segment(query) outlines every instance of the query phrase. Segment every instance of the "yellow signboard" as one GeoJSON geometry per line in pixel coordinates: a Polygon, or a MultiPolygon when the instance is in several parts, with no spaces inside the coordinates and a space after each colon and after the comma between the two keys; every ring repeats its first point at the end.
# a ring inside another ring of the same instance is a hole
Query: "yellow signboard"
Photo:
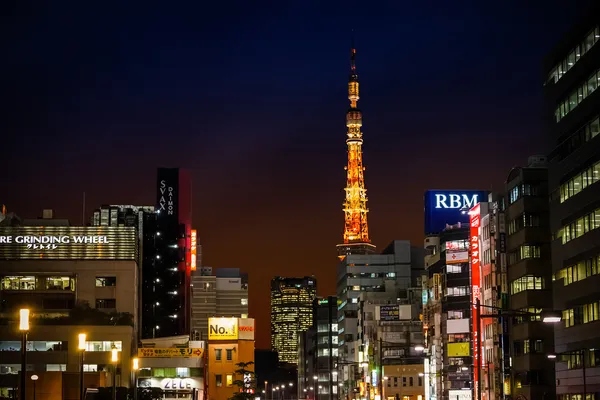
{"type": "Polygon", "coordinates": [[[238,340],[238,318],[209,318],[209,329],[208,340],[238,340]]]}
{"type": "Polygon", "coordinates": [[[470,342],[462,342],[458,343],[449,343],[447,346],[447,352],[448,357],[466,357],[470,356],[470,342]]]}
{"type": "Polygon", "coordinates": [[[196,348],[138,348],[138,357],[143,358],[149,358],[172,357],[202,357],[204,349],[196,348]]]}

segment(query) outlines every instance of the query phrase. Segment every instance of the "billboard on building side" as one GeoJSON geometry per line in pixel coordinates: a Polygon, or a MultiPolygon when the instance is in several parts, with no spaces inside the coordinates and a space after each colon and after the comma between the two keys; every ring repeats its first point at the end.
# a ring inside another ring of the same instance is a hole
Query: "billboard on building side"
{"type": "Polygon", "coordinates": [[[59,226],[28,226],[24,227],[0,227],[0,260],[21,260],[25,259],[46,260],[137,260],[137,244],[136,231],[134,227],[119,227],[105,226],[83,227],[59,226]]]}
{"type": "Polygon", "coordinates": [[[209,330],[208,337],[209,341],[212,340],[238,340],[238,318],[209,318],[209,330]]]}
{"type": "Polygon", "coordinates": [[[433,234],[442,232],[446,227],[446,225],[454,225],[460,222],[465,224],[469,223],[468,210],[480,202],[487,200],[488,193],[486,191],[468,190],[430,190],[425,192],[424,199],[425,225],[425,234],[433,234]]]}
{"type": "Polygon", "coordinates": [[[146,358],[183,357],[202,357],[204,349],[200,348],[138,348],[138,357],[142,358],[146,358]]]}
{"type": "Polygon", "coordinates": [[[191,230],[191,250],[190,248],[191,254],[191,270],[194,271],[197,269],[197,230],[193,229],[195,230],[191,230]]]}
{"type": "MultiPolygon", "coordinates": [[[[473,364],[477,365],[478,359],[481,355],[479,353],[479,347],[477,344],[479,341],[477,327],[480,322],[473,319],[477,312],[476,305],[477,300],[481,300],[480,289],[481,272],[480,269],[480,254],[479,231],[481,222],[480,203],[472,207],[469,212],[470,222],[470,256],[471,278],[471,290],[472,296],[471,300],[472,306],[471,308],[472,322],[473,364]]],[[[480,378],[478,374],[478,369],[474,367],[473,380],[473,385],[475,394],[475,398],[477,398],[478,383],[480,378]]]]}

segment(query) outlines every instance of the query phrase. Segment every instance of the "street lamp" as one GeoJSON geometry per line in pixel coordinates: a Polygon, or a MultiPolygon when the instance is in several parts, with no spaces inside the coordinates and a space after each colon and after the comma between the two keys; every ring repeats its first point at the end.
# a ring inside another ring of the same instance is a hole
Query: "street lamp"
{"type": "Polygon", "coordinates": [[[118,352],[117,348],[113,346],[113,347],[111,351],[111,361],[113,365],[113,377],[112,381],[113,391],[112,396],[113,394],[113,400],[116,400],[116,382],[117,368],[118,356],[118,352]]]}
{"type": "MultiPolygon", "coordinates": [[[[585,350],[578,350],[580,351],[568,352],[560,353],[560,355],[571,355],[580,356],[582,365],[583,394],[582,399],[586,399],[587,395],[586,374],[586,369],[585,350]]],[[[556,354],[555,354],[549,354],[547,355],[548,359],[556,360],[557,356],[556,354]]]]}
{"type": "Polygon", "coordinates": [[[136,358],[133,358],[132,363],[133,383],[134,385],[133,400],[137,400],[138,389],[137,378],[137,373],[139,369],[139,360],[136,356],[136,358]]]}
{"type": "MultiPolygon", "coordinates": [[[[478,375],[477,384],[477,395],[476,400],[481,400],[481,385],[482,381],[481,377],[482,363],[481,364],[482,356],[481,325],[481,319],[488,318],[493,318],[517,316],[540,316],[539,314],[518,310],[505,309],[498,307],[486,305],[482,305],[479,298],[477,298],[474,304],[475,308],[475,321],[474,321],[476,336],[474,344],[477,354],[476,366],[478,375]],[[489,314],[481,315],[481,309],[482,307],[497,311],[497,314],[489,314]]],[[[542,322],[545,323],[557,323],[562,320],[561,315],[562,314],[551,311],[544,311],[541,316],[542,322]]]]}
{"type": "Polygon", "coordinates": [[[84,383],[84,354],[86,346],[86,338],[87,338],[85,333],[80,333],[78,336],[78,349],[80,352],[80,365],[79,388],[79,399],[82,400],[84,399],[84,390],[85,392],[84,383]]]}
{"type": "Polygon", "coordinates": [[[31,376],[31,380],[33,381],[33,400],[37,399],[36,398],[36,382],[38,379],[38,375],[35,375],[35,374],[31,376]]]}
{"type": "Polygon", "coordinates": [[[30,313],[30,309],[20,309],[19,314],[19,329],[21,332],[21,400],[26,400],[26,387],[27,359],[26,355],[27,347],[27,337],[30,326],[29,321],[30,313]]]}

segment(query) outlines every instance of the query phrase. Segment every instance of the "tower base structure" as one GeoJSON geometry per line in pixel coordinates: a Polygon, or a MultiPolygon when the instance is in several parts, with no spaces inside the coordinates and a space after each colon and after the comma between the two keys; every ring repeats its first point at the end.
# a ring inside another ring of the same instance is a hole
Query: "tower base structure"
{"type": "Polygon", "coordinates": [[[341,261],[343,259],[348,255],[363,255],[372,254],[376,253],[376,246],[370,243],[345,243],[343,244],[339,244],[336,246],[338,253],[338,257],[341,261]]]}

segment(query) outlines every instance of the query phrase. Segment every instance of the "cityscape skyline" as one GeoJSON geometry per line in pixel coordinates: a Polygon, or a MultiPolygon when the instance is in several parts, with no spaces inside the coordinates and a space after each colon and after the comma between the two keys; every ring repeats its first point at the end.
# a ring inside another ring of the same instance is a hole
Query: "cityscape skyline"
{"type": "MultiPolygon", "coordinates": [[[[83,115],[94,116],[92,127],[84,126],[73,115],[63,114],[47,128],[55,137],[47,147],[25,154],[14,152],[0,161],[2,169],[11,172],[11,166],[24,165],[18,174],[8,176],[5,185],[16,189],[3,194],[2,202],[22,217],[35,217],[45,208],[54,208],[58,217],[66,217],[78,225],[82,214],[82,192],[86,193],[86,219],[100,204],[153,204],[156,166],[177,166],[190,170],[193,180],[194,222],[207,266],[239,268],[250,274],[250,314],[257,319],[258,331],[268,332],[268,296],[256,294],[265,293],[271,278],[286,269],[295,270],[294,276],[315,274],[319,282],[319,296],[335,295],[335,244],[339,243],[343,229],[343,215],[340,209],[340,195],[344,182],[343,114],[345,109],[344,82],[349,41],[343,34],[330,32],[331,47],[336,52],[325,70],[331,93],[317,101],[310,111],[319,113],[319,131],[327,134],[322,141],[293,150],[302,129],[296,128],[282,140],[283,122],[311,116],[299,110],[293,118],[287,115],[295,106],[293,102],[283,109],[273,106],[269,114],[276,123],[267,136],[258,136],[256,149],[247,141],[236,146],[220,142],[219,136],[229,129],[238,130],[243,126],[212,119],[216,135],[201,155],[207,158],[196,164],[197,156],[184,141],[195,143],[193,129],[201,120],[174,129],[173,145],[160,132],[172,132],[156,121],[147,142],[140,144],[118,123],[127,120],[113,108],[92,110],[94,104],[109,99],[101,96],[91,99],[83,115]],[[145,157],[131,157],[128,151],[116,155],[118,170],[101,157],[90,157],[86,149],[103,139],[120,143],[120,147],[149,152],[145,157]],[[289,257],[300,237],[310,237],[315,250],[298,262],[289,257]],[[327,179],[303,185],[307,197],[298,197],[296,184],[307,172],[327,179]],[[71,158],[55,165],[44,166],[57,151],[69,154],[71,158]],[[47,180],[34,187],[22,183],[32,181],[43,165],[47,180]],[[238,158],[253,160],[249,170],[244,170],[238,158]],[[258,198],[242,203],[241,192],[247,192],[258,198]],[[310,199],[316,202],[296,214],[295,209],[310,199]],[[107,110],[112,117],[108,125],[98,121],[107,110]],[[82,175],[63,173],[77,168],[82,175]],[[210,153],[221,153],[222,159],[211,158],[210,153]],[[88,136],[75,137],[76,132],[86,132],[88,136]],[[238,252],[226,251],[234,243],[238,252]],[[215,172],[214,163],[225,166],[215,172]],[[270,252],[264,253],[266,239],[270,252]],[[19,164],[14,164],[15,157],[21,157],[19,164]],[[268,196],[264,191],[275,186],[268,196]],[[34,163],[26,157],[39,158],[34,163]],[[280,156],[287,150],[289,157],[280,156]],[[318,157],[322,162],[311,161],[318,157]]],[[[397,110],[406,104],[398,103],[395,110],[384,104],[394,91],[407,86],[406,98],[420,94],[402,78],[385,88],[387,84],[377,73],[388,51],[377,46],[373,31],[358,32],[357,41],[361,56],[361,76],[368,141],[364,151],[369,177],[371,241],[382,246],[394,239],[407,239],[417,246],[421,245],[423,224],[421,210],[425,189],[487,189],[490,181],[500,190],[508,169],[531,154],[544,152],[546,147],[536,148],[544,134],[540,113],[530,112],[541,104],[541,88],[533,70],[552,43],[569,25],[557,30],[552,16],[569,21],[558,9],[546,21],[546,31],[535,32],[531,41],[544,37],[545,49],[533,49],[524,42],[519,49],[531,51],[522,67],[525,71],[501,89],[501,82],[491,86],[488,102],[491,109],[500,107],[500,103],[489,103],[496,91],[503,95],[530,80],[522,89],[524,96],[514,108],[525,110],[500,122],[496,116],[507,114],[505,109],[492,110],[471,108],[465,118],[460,109],[445,108],[443,112],[424,98],[419,101],[420,112],[430,106],[431,113],[449,121],[443,132],[421,115],[420,126],[408,107],[398,117],[397,110]],[[489,159],[493,165],[486,172],[479,168],[465,183],[465,175],[447,176],[435,171],[436,162],[448,156],[446,149],[456,140],[463,143],[476,140],[484,127],[491,130],[490,125],[498,131],[487,132],[491,136],[513,133],[514,144],[506,140],[507,149],[519,148],[507,157],[504,149],[493,147],[498,159],[485,150],[494,142],[480,142],[480,154],[472,157],[468,148],[456,153],[457,171],[467,171],[473,163],[481,164],[489,159]],[[403,151],[407,140],[397,140],[406,132],[431,136],[426,142],[416,138],[409,147],[423,148],[421,152],[403,151]],[[400,170],[421,171],[419,175],[399,177],[400,170]],[[425,147],[431,139],[440,145],[432,148],[425,147]],[[398,124],[397,118],[404,119],[408,124],[398,124]]],[[[19,136],[36,136],[37,128],[9,118],[8,144],[20,149],[25,143],[19,136]]],[[[514,52],[515,42],[508,42],[505,48],[496,48],[495,55],[500,59],[514,52]]],[[[474,106],[467,89],[459,98],[459,105],[474,106]]],[[[268,348],[268,336],[258,336],[257,348],[268,348]]],[[[139,134],[147,127],[138,119],[132,130],[139,134]]],[[[473,81],[485,78],[489,85],[496,73],[490,72],[488,76],[475,75],[473,81]]],[[[314,96],[316,87],[300,90],[305,97],[314,96]]],[[[441,81],[427,82],[427,91],[434,91],[441,81]]],[[[189,109],[169,112],[172,117],[194,111],[189,109]]],[[[450,85],[439,90],[456,94],[450,85]]],[[[455,65],[446,80],[461,68],[455,65]]],[[[34,110],[35,115],[43,115],[43,108],[34,110]]],[[[207,132],[199,136],[203,141],[211,132],[207,132]]],[[[241,89],[226,88],[233,94],[241,89]]],[[[32,96],[38,89],[28,87],[32,96]]],[[[221,101],[219,107],[231,107],[221,101]]],[[[498,71],[506,67],[501,61],[498,71]]],[[[137,110],[130,104],[130,113],[137,110]]]]}

